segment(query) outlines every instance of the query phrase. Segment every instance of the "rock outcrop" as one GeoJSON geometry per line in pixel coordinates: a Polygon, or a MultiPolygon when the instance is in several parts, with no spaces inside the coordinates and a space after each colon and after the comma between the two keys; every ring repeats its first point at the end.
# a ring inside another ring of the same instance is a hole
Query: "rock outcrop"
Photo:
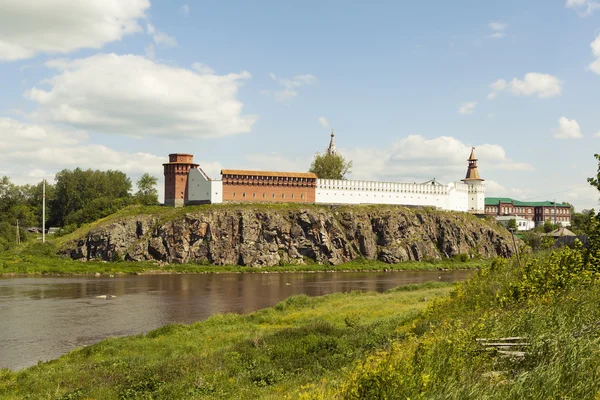
{"type": "Polygon", "coordinates": [[[145,214],[115,219],[103,225],[93,228],[82,238],[68,242],[63,251],[74,259],[88,260],[93,259],[109,260],[123,259],[135,261],[150,260],[172,263],[194,262],[221,265],[271,266],[283,263],[304,264],[308,259],[320,263],[340,264],[359,257],[391,263],[410,260],[430,260],[453,257],[460,254],[479,255],[483,257],[512,256],[512,245],[510,233],[494,224],[465,213],[446,212],[391,206],[297,206],[283,207],[222,205],[191,207],[186,214],[166,219],[159,215],[145,214]]]}

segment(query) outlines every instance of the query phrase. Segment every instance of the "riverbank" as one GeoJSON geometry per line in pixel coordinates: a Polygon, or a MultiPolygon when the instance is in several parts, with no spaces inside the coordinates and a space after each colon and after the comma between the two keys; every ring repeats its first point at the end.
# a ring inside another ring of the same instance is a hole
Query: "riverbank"
{"type": "Polygon", "coordinates": [[[304,296],[292,297],[274,307],[248,315],[219,315],[189,326],[171,325],[147,334],[121,339],[111,339],[71,353],[57,360],[15,373],[5,370],[0,373],[0,392],[6,398],[143,398],[298,398],[302,399],[427,398],[495,399],[558,398],[595,399],[600,393],[600,271],[594,256],[566,248],[546,256],[524,255],[521,266],[514,260],[496,260],[455,288],[439,283],[402,287],[382,294],[354,292],[313,298],[304,296]],[[497,348],[501,338],[517,338],[517,348],[497,348]]]}
{"type": "Polygon", "coordinates": [[[190,263],[184,264],[160,264],[156,262],[146,261],[137,262],[119,261],[114,262],[98,261],[81,262],[56,255],[56,249],[53,245],[48,243],[44,245],[38,243],[17,248],[8,252],[0,253],[0,276],[17,276],[40,275],[50,276],[125,275],[175,274],[184,273],[275,273],[298,272],[338,272],[383,271],[474,270],[482,268],[489,264],[492,260],[471,259],[465,256],[453,259],[427,262],[408,261],[395,264],[390,264],[362,259],[358,259],[338,265],[326,265],[309,262],[303,265],[282,265],[267,267],[247,267],[235,265],[224,266],[210,265],[202,265],[190,263]]]}
{"type": "Polygon", "coordinates": [[[144,335],[108,340],[70,353],[58,359],[18,372],[3,370],[0,375],[0,398],[90,398],[105,399],[128,398],[278,398],[302,386],[333,375],[363,357],[372,350],[384,347],[392,340],[400,338],[397,327],[415,319],[431,300],[445,296],[452,290],[453,284],[436,282],[402,287],[381,294],[356,292],[318,297],[298,296],[292,297],[272,307],[245,316],[232,314],[218,315],[191,325],[169,325],[144,335]]]}

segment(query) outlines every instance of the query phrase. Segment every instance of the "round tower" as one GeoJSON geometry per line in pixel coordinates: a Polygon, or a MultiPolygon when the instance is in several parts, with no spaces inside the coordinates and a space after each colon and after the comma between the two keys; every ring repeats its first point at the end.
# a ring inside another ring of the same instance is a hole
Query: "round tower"
{"type": "Polygon", "coordinates": [[[193,163],[193,154],[174,153],[169,155],[169,163],[163,163],[165,180],[164,204],[168,206],[181,207],[187,202],[188,196],[188,179],[189,173],[192,168],[197,168],[198,164],[193,163]]]}

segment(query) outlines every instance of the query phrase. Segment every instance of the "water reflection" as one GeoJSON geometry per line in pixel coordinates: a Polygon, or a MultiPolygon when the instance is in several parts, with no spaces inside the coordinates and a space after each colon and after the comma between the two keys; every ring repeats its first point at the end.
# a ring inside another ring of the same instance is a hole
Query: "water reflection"
{"type": "Polygon", "coordinates": [[[0,368],[17,369],[33,365],[38,361],[55,358],[77,347],[94,343],[105,338],[143,333],[170,323],[189,323],[204,319],[213,314],[226,312],[247,313],[273,305],[290,296],[300,294],[314,296],[355,290],[380,292],[401,285],[431,281],[453,281],[466,279],[467,271],[407,271],[399,272],[242,274],[156,275],[104,278],[85,277],[55,278],[0,278],[0,368]],[[106,293],[117,297],[109,300],[95,298],[106,293]]]}

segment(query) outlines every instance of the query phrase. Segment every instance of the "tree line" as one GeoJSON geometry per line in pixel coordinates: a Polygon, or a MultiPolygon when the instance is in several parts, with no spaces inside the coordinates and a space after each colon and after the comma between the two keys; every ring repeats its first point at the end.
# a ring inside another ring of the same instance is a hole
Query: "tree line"
{"type": "MultiPolygon", "coordinates": [[[[56,174],[54,183],[46,182],[46,227],[60,227],[65,231],[71,231],[82,225],[104,217],[132,204],[151,205],[158,205],[157,178],[146,173],[136,182],[137,190],[134,194],[131,180],[125,173],[115,170],[103,171],[77,168],[73,170],[64,169],[56,174]]],[[[21,241],[27,240],[27,227],[42,227],[42,210],[43,182],[33,185],[17,185],[4,175],[0,180],[0,252],[13,247],[17,242],[17,234],[16,225],[18,220],[21,228],[19,234],[21,241]]]]}

